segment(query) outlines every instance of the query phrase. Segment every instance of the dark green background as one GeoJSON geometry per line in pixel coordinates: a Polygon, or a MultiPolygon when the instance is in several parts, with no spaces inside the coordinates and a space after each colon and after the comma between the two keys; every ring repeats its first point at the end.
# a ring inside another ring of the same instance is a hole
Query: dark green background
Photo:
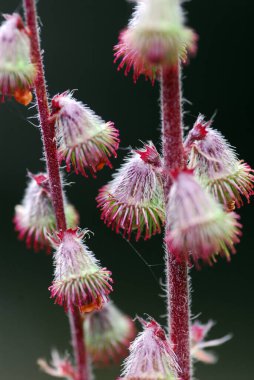
{"type": "MultiPolygon", "coordinates": [[[[49,356],[51,347],[56,347],[61,351],[70,349],[68,323],[63,310],[49,299],[48,287],[52,277],[52,260],[42,252],[38,254],[26,250],[24,244],[17,241],[12,225],[13,209],[23,196],[26,180],[26,169],[35,172],[43,169],[40,135],[38,129],[29,124],[27,117],[34,115],[35,109],[28,110],[11,101],[0,105],[1,136],[0,141],[1,178],[0,225],[1,252],[0,285],[0,378],[4,380],[22,380],[47,379],[45,375],[37,371],[36,361],[38,357],[49,356]]],[[[112,46],[116,43],[118,31],[125,26],[131,11],[131,5],[123,0],[41,0],[38,5],[42,26],[42,46],[45,51],[46,73],[50,95],[69,89],[78,89],[76,96],[87,104],[106,120],[113,120],[120,130],[121,146],[119,157],[114,163],[115,168],[119,166],[128,146],[140,146],[139,140],[151,139],[160,147],[159,85],[152,86],[142,78],[134,86],[131,77],[125,78],[122,72],[118,73],[112,59],[112,46]]],[[[253,42],[253,6],[251,0],[194,0],[186,4],[189,14],[189,24],[195,28],[200,36],[198,55],[184,71],[185,124],[190,127],[200,111],[209,117],[218,110],[214,126],[222,131],[232,144],[237,147],[240,156],[254,166],[253,143],[253,62],[250,58],[253,42]]],[[[204,268],[201,272],[192,271],[192,316],[202,313],[199,318],[204,322],[211,318],[218,322],[210,336],[214,338],[232,332],[235,338],[217,350],[221,360],[214,366],[197,365],[196,378],[204,380],[250,380],[254,378],[253,363],[253,313],[253,247],[254,243],[253,222],[253,204],[240,211],[245,233],[236,255],[228,265],[222,260],[213,268],[204,268]]],[[[91,229],[96,235],[88,241],[91,248],[107,267],[112,270],[115,282],[113,298],[118,305],[132,316],[148,313],[164,323],[165,306],[160,282],[163,278],[163,253],[161,237],[154,237],[150,242],[134,244],[136,250],[151,264],[156,264],[152,269],[157,280],[128,243],[105,227],[100,220],[94,199],[99,188],[109,180],[111,173],[106,167],[98,176],[96,180],[73,176],[66,176],[67,181],[76,183],[67,188],[69,199],[79,209],[81,216],[81,226],[91,229]]],[[[7,13],[21,9],[21,3],[15,0],[0,0],[0,12],[7,13]]],[[[100,371],[97,378],[102,380],[115,379],[120,371],[116,368],[100,371]]]]}

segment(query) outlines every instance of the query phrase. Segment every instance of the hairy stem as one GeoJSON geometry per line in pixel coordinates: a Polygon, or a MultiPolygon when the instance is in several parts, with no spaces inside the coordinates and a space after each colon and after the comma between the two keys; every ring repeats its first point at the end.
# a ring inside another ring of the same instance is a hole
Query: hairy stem
{"type": "MultiPolygon", "coordinates": [[[[189,299],[188,266],[186,262],[178,263],[166,248],[166,261],[168,305],[168,324],[170,335],[178,361],[179,366],[181,370],[178,374],[178,378],[182,380],[191,380],[190,339],[190,322],[189,299]]],[[[167,200],[171,185],[170,170],[180,168],[184,165],[184,154],[182,132],[181,84],[180,67],[178,66],[171,68],[163,68],[161,78],[161,98],[162,120],[162,137],[164,164],[165,180],[165,195],[167,200]]],[[[166,234],[168,226],[168,220],[166,220],[166,234]]],[[[171,217],[167,215],[167,218],[171,217]]]]}
{"type": "MultiPolygon", "coordinates": [[[[62,231],[66,231],[66,222],[63,199],[63,193],[57,156],[56,138],[55,133],[54,123],[51,119],[46,87],[41,50],[40,45],[39,32],[35,0],[23,0],[24,8],[27,22],[31,35],[31,46],[32,62],[36,65],[37,73],[35,84],[35,92],[40,123],[43,143],[50,186],[51,195],[57,223],[57,228],[62,231]]],[[[83,336],[82,320],[78,309],[75,312],[69,315],[73,346],[75,356],[77,365],[77,380],[88,380],[88,374],[85,348],[83,336]]]]}
{"type": "Polygon", "coordinates": [[[83,323],[82,318],[78,309],[75,310],[77,311],[69,313],[69,318],[72,334],[72,344],[75,349],[74,350],[76,355],[75,359],[76,361],[78,377],[74,380],[82,380],[86,379],[87,380],[91,378],[90,369],[86,352],[84,351],[82,355],[78,354],[83,351],[85,346],[84,343],[84,336],[83,323]]]}

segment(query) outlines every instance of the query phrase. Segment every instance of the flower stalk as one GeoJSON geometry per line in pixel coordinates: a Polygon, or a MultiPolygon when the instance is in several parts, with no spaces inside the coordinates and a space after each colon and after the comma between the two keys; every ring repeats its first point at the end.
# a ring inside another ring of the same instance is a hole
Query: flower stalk
{"type": "MultiPolygon", "coordinates": [[[[178,360],[179,369],[178,372],[178,378],[185,380],[191,380],[190,339],[190,325],[189,292],[188,267],[187,261],[178,262],[170,253],[166,247],[166,261],[168,308],[168,324],[170,336],[174,351],[178,360]]],[[[184,155],[182,123],[182,108],[180,72],[180,64],[172,67],[163,67],[161,77],[161,103],[162,125],[162,139],[164,166],[165,183],[164,187],[166,203],[168,202],[168,196],[172,181],[170,177],[170,170],[183,168],[185,159],[184,155]]],[[[169,215],[166,215],[166,234],[169,227],[169,215]]]]}
{"type": "MultiPolygon", "coordinates": [[[[36,65],[37,75],[35,81],[35,91],[41,129],[43,143],[49,180],[50,189],[58,230],[66,231],[66,220],[64,211],[63,194],[58,161],[57,156],[56,138],[55,134],[54,121],[50,117],[50,112],[48,100],[40,45],[39,32],[35,0],[24,0],[23,2],[27,24],[31,34],[31,53],[32,63],[36,65]]],[[[73,347],[77,368],[77,378],[74,380],[88,380],[88,373],[86,355],[83,334],[82,322],[79,310],[77,308],[68,314],[69,316],[73,347]]]]}

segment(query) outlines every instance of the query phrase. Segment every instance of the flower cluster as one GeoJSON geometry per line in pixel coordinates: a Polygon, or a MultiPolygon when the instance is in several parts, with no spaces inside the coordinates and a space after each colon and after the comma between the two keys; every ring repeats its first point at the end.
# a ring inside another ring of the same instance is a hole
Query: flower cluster
{"type": "Polygon", "coordinates": [[[127,28],[121,32],[118,43],[115,47],[115,61],[121,59],[119,68],[126,66],[125,73],[127,74],[133,66],[134,74],[134,82],[142,74],[154,81],[161,67],[165,65],[170,66],[177,64],[179,59],[186,62],[188,51],[195,52],[196,35],[192,30],[184,26],[184,21],[183,12],[179,0],[137,0],[136,8],[127,28]]]}
{"type": "Polygon", "coordinates": [[[31,88],[32,88],[36,73],[35,66],[31,63],[30,52],[30,45],[29,30],[25,27],[21,18],[19,15],[15,13],[11,15],[5,15],[5,20],[0,28],[0,92],[3,98],[6,96],[13,96],[19,102],[27,106],[31,102],[32,98],[31,88]]]}
{"type": "Polygon", "coordinates": [[[191,325],[191,354],[194,359],[201,361],[207,364],[212,364],[217,361],[217,357],[211,352],[206,350],[205,348],[218,346],[226,342],[232,338],[230,334],[218,339],[207,341],[205,339],[210,330],[214,325],[214,321],[210,321],[206,324],[202,324],[197,321],[191,325]]]}
{"type": "MultiPolygon", "coordinates": [[[[36,175],[29,174],[30,179],[26,190],[24,198],[21,204],[15,207],[15,211],[14,222],[15,228],[18,232],[18,239],[25,240],[28,248],[33,248],[36,252],[42,249],[46,249],[50,253],[51,245],[48,236],[49,233],[53,233],[56,228],[56,221],[51,198],[47,174],[43,173],[39,173],[36,175]]],[[[77,226],[79,219],[77,212],[74,207],[65,201],[65,209],[68,228],[77,226]]]]}
{"type": "Polygon", "coordinates": [[[101,309],[103,305],[108,302],[108,295],[112,290],[112,285],[111,272],[106,269],[101,267],[93,254],[82,241],[86,231],[75,229],[69,229],[63,232],[60,232],[51,237],[52,243],[56,248],[54,255],[54,261],[55,269],[53,282],[49,289],[51,293],[51,298],[55,298],[55,303],[64,306],[65,310],[73,311],[77,306],[82,313],[87,313],[92,311],[101,309]]]}
{"type": "Polygon", "coordinates": [[[202,185],[206,187],[220,203],[222,203],[226,209],[232,209],[234,206],[239,207],[243,205],[242,197],[245,197],[249,203],[250,195],[253,195],[254,179],[253,171],[247,164],[242,161],[238,160],[236,153],[219,131],[215,130],[211,128],[211,121],[205,123],[204,116],[200,115],[186,139],[185,145],[189,158],[189,167],[194,169],[196,177],[198,178],[202,185]]]}
{"type": "Polygon", "coordinates": [[[114,179],[108,184],[101,189],[97,198],[98,206],[101,210],[101,219],[109,226],[118,233],[123,230],[123,235],[129,239],[132,232],[136,234],[136,240],[143,236],[145,240],[149,238],[153,235],[161,232],[161,228],[165,221],[165,207],[163,191],[163,181],[161,173],[161,159],[154,145],[151,143],[145,144],[144,149],[133,151],[130,157],[128,157],[123,165],[114,175],[114,179]]]}
{"type": "Polygon", "coordinates": [[[89,313],[84,319],[84,327],[85,343],[88,351],[92,358],[94,363],[104,364],[108,364],[110,360],[117,361],[127,353],[127,349],[135,334],[135,326],[133,321],[119,310],[111,301],[99,311],[94,311],[93,313],[89,313]]]}
{"type": "Polygon", "coordinates": [[[162,327],[154,320],[152,319],[147,322],[142,320],[141,321],[143,325],[143,330],[136,338],[130,347],[130,354],[124,362],[123,369],[120,380],[177,380],[176,371],[178,368],[175,355],[168,341],[165,333],[162,327]]]}
{"type": "Polygon", "coordinates": [[[66,92],[55,96],[52,100],[52,115],[55,119],[59,159],[60,163],[64,160],[68,173],[73,168],[76,174],[80,173],[86,177],[87,175],[87,170],[89,170],[93,176],[106,165],[112,167],[108,157],[112,156],[116,157],[116,151],[119,145],[118,131],[112,122],[106,123],[85,105],[73,98],[71,92],[66,92]]]}
{"type": "Polygon", "coordinates": [[[239,242],[240,228],[241,226],[238,221],[238,216],[234,213],[227,213],[223,209],[201,185],[196,181],[192,170],[185,169],[172,172],[173,183],[169,195],[167,212],[169,216],[169,224],[167,230],[166,242],[171,253],[174,254],[179,261],[188,260],[189,256],[194,263],[198,266],[199,259],[211,265],[218,253],[230,260],[230,251],[234,254],[234,243],[239,242]]]}

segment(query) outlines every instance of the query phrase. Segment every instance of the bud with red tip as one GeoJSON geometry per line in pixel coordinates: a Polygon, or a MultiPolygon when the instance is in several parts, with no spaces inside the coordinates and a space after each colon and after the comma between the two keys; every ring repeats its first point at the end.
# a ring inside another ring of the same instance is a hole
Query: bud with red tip
{"type": "Polygon", "coordinates": [[[183,12],[179,0],[148,0],[144,1],[138,0],[134,14],[127,28],[120,33],[119,42],[115,47],[115,61],[122,59],[119,68],[126,66],[125,75],[129,72],[132,66],[134,73],[134,82],[142,74],[154,81],[162,65],[163,66],[169,66],[176,65],[179,59],[186,62],[188,51],[193,52],[195,51],[196,34],[184,26],[184,21],[183,12]]]}
{"type": "Polygon", "coordinates": [[[55,350],[52,351],[52,357],[51,362],[49,365],[46,360],[42,359],[38,359],[37,363],[42,371],[49,375],[53,377],[61,378],[65,378],[69,380],[75,380],[77,375],[77,374],[67,354],[63,357],[55,350]]]}
{"type": "Polygon", "coordinates": [[[135,151],[126,160],[120,169],[114,175],[114,179],[107,185],[102,188],[97,198],[98,206],[101,210],[101,219],[109,226],[118,233],[122,230],[124,235],[129,239],[132,232],[136,234],[136,240],[143,236],[145,240],[149,238],[153,235],[161,232],[161,228],[165,221],[165,208],[162,177],[161,172],[161,159],[154,145],[150,143],[145,145],[143,149],[135,151]]]}
{"type": "Polygon", "coordinates": [[[175,355],[172,349],[164,331],[161,327],[155,320],[151,319],[149,322],[141,321],[143,325],[143,330],[132,343],[129,349],[130,350],[130,354],[124,362],[123,369],[120,380],[177,380],[176,369],[179,369],[177,364],[175,355]]]}
{"type": "Polygon", "coordinates": [[[68,173],[72,166],[76,174],[80,173],[86,177],[88,169],[94,177],[97,171],[101,170],[105,164],[112,168],[109,158],[112,156],[116,157],[116,151],[119,145],[118,131],[114,126],[112,122],[105,122],[86,106],[73,98],[71,93],[67,92],[55,96],[52,100],[52,117],[56,119],[57,138],[59,158],[60,162],[65,161],[68,173]]]}
{"type": "Polygon", "coordinates": [[[253,196],[254,180],[254,171],[250,168],[248,164],[238,160],[237,156],[234,150],[219,131],[212,129],[210,126],[212,122],[205,122],[204,116],[200,115],[186,139],[185,144],[187,151],[189,151],[189,167],[194,169],[196,175],[199,180],[226,209],[232,210],[232,204],[240,208],[243,204],[243,196],[249,202],[251,194],[253,196]]]}
{"type": "Polygon", "coordinates": [[[56,248],[54,255],[54,259],[55,269],[53,282],[49,289],[51,293],[51,298],[55,298],[55,303],[64,306],[65,310],[73,311],[75,307],[78,307],[82,313],[87,313],[95,310],[99,310],[104,304],[108,302],[108,295],[112,290],[112,285],[111,272],[105,268],[101,268],[100,264],[93,254],[82,241],[86,232],[76,229],[74,230],[70,229],[66,231],[57,233],[55,236],[51,237],[52,243],[56,248]]]}
{"type": "Polygon", "coordinates": [[[84,320],[84,331],[86,347],[93,360],[94,363],[103,364],[107,364],[112,360],[115,362],[121,358],[126,356],[128,347],[135,335],[135,326],[133,321],[128,316],[124,314],[111,302],[109,302],[99,311],[95,311],[87,315],[84,320]]]}
{"type": "Polygon", "coordinates": [[[25,105],[28,105],[32,99],[31,89],[35,78],[36,71],[35,66],[31,63],[30,54],[30,46],[29,31],[25,27],[21,18],[19,15],[15,13],[11,15],[4,15],[5,19],[0,28],[0,93],[4,99],[5,96],[13,96],[19,102],[25,105]]]}
{"type": "Polygon", "coordinates": [[[192,170],[179,170],[172,173],[173,184],[170,191],[167,210],[169,223],[167,229],[166,242],[170,251],[179,261],[191,259],[198,267],[199,259],[211,265],[215,260],[215,256],[219,254],[230,260],[230,251],[234,254],[234,243],[239,242],[240,228],[241,226],[238,221],[238,216],[234,213],[226,213],[222,208],[220,204],[216,202],[208,192],[201,187],[194,177],[192,170]]]}
{"type": "Polygon", "coordinates": [[[211,352],[205,349],[209,347],[214,347],[223,344],[232,338],[230,334],[225,336],[221,338],[208,341],[205,341],[205,339],[210,330],[214,325],[214,321],[210,321],[206,324],[202,324],[197,321],[191,325],[191,354],[194,359],[201,361],[207,364],[213,364],[217,361],[217,357],[211,352]]]}
{"type": "MultiPolygon", "coordinates": [[[[33,248],[36,252],[42,249],[46,249],[49,253],[51,249],[51,245],[47,235],[56,230],[56,221],[51,198],[47,174],[43,173],[40,173],[36,175],[29,174],[30,179],[26,190],[24,198],[21,204],[16,206],[15,209],[14,224],[20,240],[25,240],[28,248],[33,248]]],[[[80,217],[74,207],[65,201],[65,209],[68,228],[77,226],[80,217]]]]}

